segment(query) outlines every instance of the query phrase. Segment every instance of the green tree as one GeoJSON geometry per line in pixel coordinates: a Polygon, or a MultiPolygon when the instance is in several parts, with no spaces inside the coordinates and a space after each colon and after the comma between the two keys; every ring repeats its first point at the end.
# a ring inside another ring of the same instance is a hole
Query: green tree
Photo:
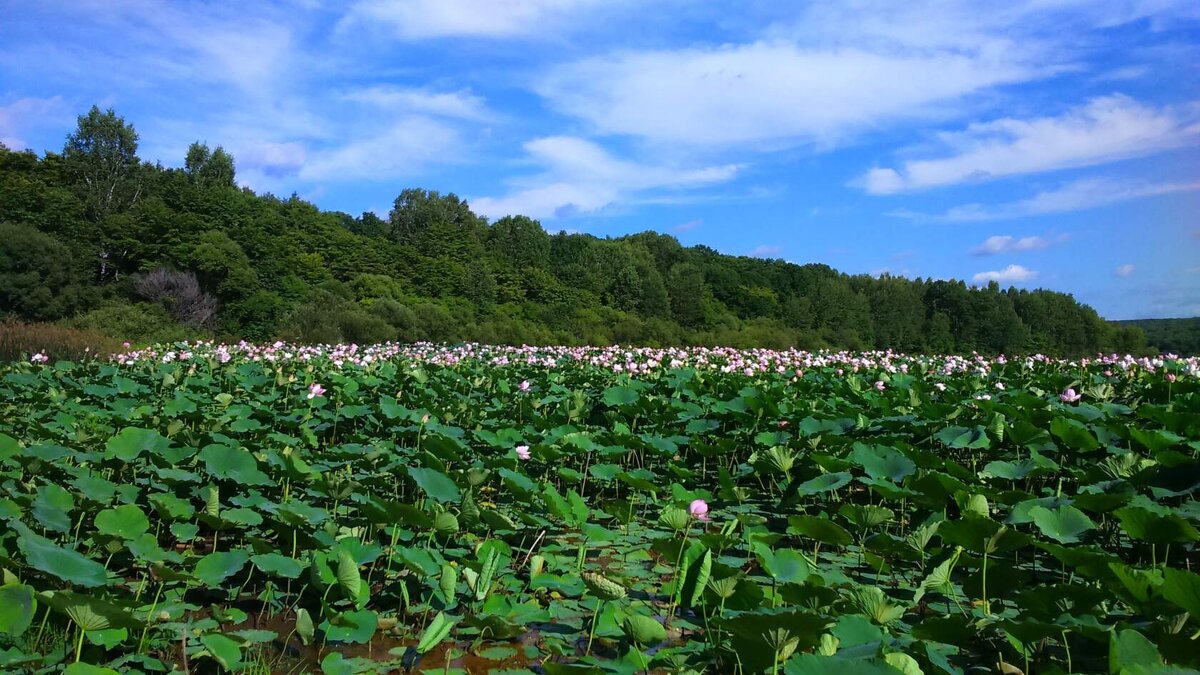
{"type": "Polygon", "coordinates": [[[83,304],[88,293],[87,288],[78,283],[68,262],[71,258],[70,250],[57,239],[30,226],[0,223],[0,313],[11,313],[23,319],[42,320],[56,319],[68,315],[83,304]]]}
{"type": "Polygon", "coordinates": [[[184,170],[192,180],[206,186],[234,187],[235,183],[235,170],[233,157],[220,146],[211,151],[207,145],[199,142],[193,142],[189,147],[186,155],[184,170]]]}
{"type": "Polygon", "coordinates": [[[680,324],[690,327],[697,327],[705,324],[706,312],[706,301],[711,298],[711,293],[704,281],[704,276],[700,268],[691,263],[679,263],[671,269],[668,286],[673,316],[680,324]]]}
{"type": "Polygon", "coordinates": [[[140,162],[137,156],[138,135],[133,126],[127,123],[110,108],[103,112],[94,105],[87,114],[79,116],[76,131],[68,136],[63,152],[64,161],[74,176],[88,215],[97,220],[110,213],[127,208],[136,202],[141,194],[143,185],[140,162]]]}
{"type": "Polygon", "coordinates": [[[403,190],[396,199],[388,219],[391,229],[391,236],[398,242],[417,245],[428,228],[440,223],[450,226],[443,232],[476,237],[485,226],[483,219],[473,213],[465,201],[453,194],[442,195],[438,192],[412,188],[403,190]]]}
{"type": "Polygon", "coordinates": [[[524,216],[507,216],[498,220],[490,227],[487,241],[490,251],[510,265],[519,268],[545,268],[549,266],[550,256],[550,237],[537,221],[524,216]]]}
{"type": "Polygon", "coordinates": [[[203,286],[214,291],[224,300],[235,300],[248,296],[258,288],[258,278],[250,260],[239,244],[220,231],[209,231],[200,235],[194,245],[187,246],[182,256],[181,267],[195,271],[203,286]]]}

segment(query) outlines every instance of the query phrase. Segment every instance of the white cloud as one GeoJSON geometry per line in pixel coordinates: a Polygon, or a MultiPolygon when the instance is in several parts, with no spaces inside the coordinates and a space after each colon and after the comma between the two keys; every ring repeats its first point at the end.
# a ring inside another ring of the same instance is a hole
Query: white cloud
{"type": "MultiPolygon", "coordinates": [[[[115,72],[146,83],[161,78],[174,81],[211,82],[233,85],[241,94],[261,99],[271,98],[281,84],[292,81],[304,70],[296,67],[303,56],[293,37],[298,14],[289,9],[261,3],[245,6],[164,4],[147,0],[126,0],[119,2],[83,2],[74,7],[79,14],[92,12],[88,19],[107,29],[120,44],[116,49],[106,48],[93,55],[105,61],[110,60],[115,72]],[[122,58],[121,49],[137,53],[137,59],[122,58]]],[[[88,61],[85,73],[104,73],[95,61],[88,61]]]]}
{"type": "Polygon", "coordinates": [[[778,26],[775,32],[803,39],[822,39],[834,42],[853,41],[894,48],[975,50],[1029,47],[1049,48],[1041,42],[1098,28],[1106,28],[1148,18],[1157,27],[1200,17],[1193,0],[1105,0],[1011,0],[1001,3],[948,2],[944,0],[911,0],[907,3],[888,0],[856,0],[852,2],[811,3],[796,21],[778,26]]]}
{"type": "Polygon", "coordinates": [[[260,169],[267,173],[276,174],[288,174],[299,170],[304,164],[307,157],[306,149],[302,144],[294,142],[281,143],[264,141],[242,146],[235,157],[239,166],[246,166],[260,169]]]}
{"type": "Polygon", "coordinates": [[[1123,81],[1138,80],[1142,78],[1150,72],[1150,67],[1143,65],[1130,65],[1116,68],[1101,74],[1094,78],[1098,81],[1123,81]]]}
{"type": "Polygon", "coordinates": [[[1127,278],[1133,275],[1135,271],[1135,266],[1132,264],[1124,264],[1117,267],[1114,272],[1115,275],[1122,278],[1127,278]]]}
{"type": "Polygon", "coordinates": [[[995,205],[971,204],[954,207],[933,219],[955,222],[966,222],[1010,219],[1091,209],[1131,200],[1175,193],[1200,190],[1200,181],[1152,183],[1119,181],[1100,178],[1092,178],[1070,182],[1058,188],[1040,192],[1025,200],[995,205]]]}
{"type": "Polygon", "coordinates": [[[894,52],[869,50],[851,46],[805,48],[786,41],[763,41],[719,47],[653,51],[631,51],[582,61],[555,68],[535,87],[554,107],[591,123],[601,133],[629,134],[659,141],[694,144],[726,144],[747,143],[775,146],[804,142],[833,143],[848,134],[901,118],[943,115],[946,103],[995,85],[1027,80],[1041,71],[1009,50],[969,53],[947,50],[894,52]]]}
{"type": "Polygon", "coordinates": [[[977,283],[986,283],[992,281],[1003,283],[1025,282],[1036,278],[1038,274],[1037,272],[1016,264],[1011,264],[1001,270],[987,271],[978,273],[973,276],[973,281],[977,283]]]}
{"type": "Polygon", "coordinates": [[[695,219],[675,226],[670,230],[675,233],[684,233],[695,229],[703,225],[703,221],[699,219],[695,219]]]}
{"type": "Polygon", "coordinates": [[[478,121],[490,117],[483,99],[466,90],[451,92],[439,92],[420,89],[396,87],[381,85],[349,92],[346,96],[347,100],[373,105],[383,109],[394,110],[413,111],[432,115],[478,121]]]}
{"type": "Polygon", "coordinates": [[[29,147],[23,136],[29,131],[46,124],[66,120],[62,98],[57,96],[49,98],[29,97],[18,99],[6,105],[0,105],[0,141],[11,150],[23,150],[29,147]]]}
{"type": "Polygon", "coordinates": [[[553,27],[578,18],[579,12],[611,4],[600,0],[366,0],[356,3],[340,24],[342,31],[353,25],[385,24],[399,39],[414,40],[447,37],[483,37],[496,38],[545,34],[553,27]]]}
{"type": "Polygon", "coordinates": [[[782,251],[782,250],[779,246],[769,245],[759,245],[752,250],[749,254],[750,257],[768,258],[777,258],[782,251]]]}
{"type": "Polygon", "coordinates": [[[304,179],[328,181],[347,180],[381,180],[405,174],[411,175],[418,172],[429,163],[441,161],[461,145],[459,135],[454,129],[424,117],[414,116],[400,119],[379,133],[361,137],[323,151],[315,151],[299,171],[299,176],[304,179]]]}
{"type": "Polygon", "coordinates": [[[677,190],[721,183],[733,178],[741,167],[737,165],[724,165],[692,169],[665,165],[643,164],[617,158],[600,146],[588,140],[569,136],[552,136],[529,141],[524,147],[532,162],[545,168],[539,175],[517,181],[518,189],[504,197],[484,197],[471,200],[471,204],[477,212],[493,218],[513,214],[521,214],[536,218],[566,217],[580,213],[594,212],[645,191],[658,189],[677,190]]]}
{"type": "Polygon", "coordinates": [[[1007,118],[969,125],[964,131],[941,133],[938,138],[951,153],[944,157],[905,161],[899,169],[873,168],[857,181],[871,194],[886,194],[960,183],[984,181],[1002,177],[1101,164],[1131,157],[1150,154],[1194,143],[1200,138],[1200,130],[1195,113],[1143,105],[1121,94],[1097,98],[1057,116],[1026,119],[1007,118]]]}
{"type": "Polygon", "coordinates": [[[980,245],[971,249],[971,255],[984,256],[1044,249],[1050,246],[1052,241],[1040,236],[1031,236],[1019,238],[1008,235],[996,235],[988,238],[980,245]]]}

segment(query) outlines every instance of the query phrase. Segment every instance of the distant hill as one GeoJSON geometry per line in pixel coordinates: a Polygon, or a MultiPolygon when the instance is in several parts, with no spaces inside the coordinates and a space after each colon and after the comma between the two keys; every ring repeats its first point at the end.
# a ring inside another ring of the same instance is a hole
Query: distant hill
{"type": "Polygon", "coordinates": [[[1182,355],[1200,355],[1200,317],[1185,318],[1155,319],[1121,321],[1113,322],[1122,326],[1139,328],[1145,333],[1147,346],[1157,348],[1160,353],[1174,353],[1182,355]]]}

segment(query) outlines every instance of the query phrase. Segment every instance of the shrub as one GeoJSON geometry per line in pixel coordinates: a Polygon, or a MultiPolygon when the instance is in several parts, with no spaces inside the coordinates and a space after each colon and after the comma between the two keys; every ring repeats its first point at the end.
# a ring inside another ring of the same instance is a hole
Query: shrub
{"type": "Polygon", "coordinates": [[[296,307],[290,315],[284,335],[288,340],[306,343],[326,343],[353,342],[363,344],[379,342],[396,339],[397,330],[380,317],[368,313],[353,303],[342,300],[331,294],[323,293],[321,299],[308,302],[296,307]]]}
{"type": "Polygon", "coordinates": [[[195,328],[206,327],[211,328],[215,320],[218,307],[217,299],[203,291],[195,274],[190,272],[183,272],[161,267],[150,272],[136,276],[133,283],[134,291],[142,298],[162,305],[178,323],[195,328]]]}
{"type": "Polygon", "coordinates": [[[65,322],[70,327],[93,332],[108,336],[145,344],[161,342],[172,342],[187,339],[194,336],[194,331],[189,331],[175,322],[162,306],[149,303],[129,303],[117,301],[93,310],[79,317],[65,322]]]}
{"type": "Polygon", "coordinates": [[[121,350],[120,341],[93,331],[79,329],[57,324],[45,323],[25,323],[11,318],[0,322],[0,361],[25,360],[35,354],[44,353],[52,359],[80,360],[92,357],[103,357],[121,350]]]}

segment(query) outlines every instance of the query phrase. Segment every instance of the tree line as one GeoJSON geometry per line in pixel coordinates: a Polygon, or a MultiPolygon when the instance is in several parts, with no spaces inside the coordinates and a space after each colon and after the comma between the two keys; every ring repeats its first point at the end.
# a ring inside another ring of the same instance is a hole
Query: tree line
{"type": "Polygon", "coordinates": [[[192,143],[180,169],[139,159],[137,130],[114,112],[93,107],[68,137],[61,153],[16,152],[0,145],[0,316],[54,322],[139,341],[204,337],[364,343],[385,340],[546,344],[708,344],[773,347],[889,348],[903,351],[1079,354],[1108,350],[1140,352],[1146,337],[1138,327],[1114,325],[1068,294],[941,280],[841,274],[828,266],[724,255],[706,246],[684,247],[673,237],[649,231],[615,238],[548,232],[534,219],[512,215],[489,223],[457,196],[419,189],[403,189],[387,217],[322,210],[294,195],[286,199],[237,187],[234,157],[221,148],[192,143]]]}
{"type": "Polygon", "coordinates": [[[1153,319],[1118,321],[1117,326],[1137,328],[1144,332],[1147,344],[1162,354],[1171,353],[1182,355],[1200,355],[1200,317],[1185,318],[1153,319]]]}

